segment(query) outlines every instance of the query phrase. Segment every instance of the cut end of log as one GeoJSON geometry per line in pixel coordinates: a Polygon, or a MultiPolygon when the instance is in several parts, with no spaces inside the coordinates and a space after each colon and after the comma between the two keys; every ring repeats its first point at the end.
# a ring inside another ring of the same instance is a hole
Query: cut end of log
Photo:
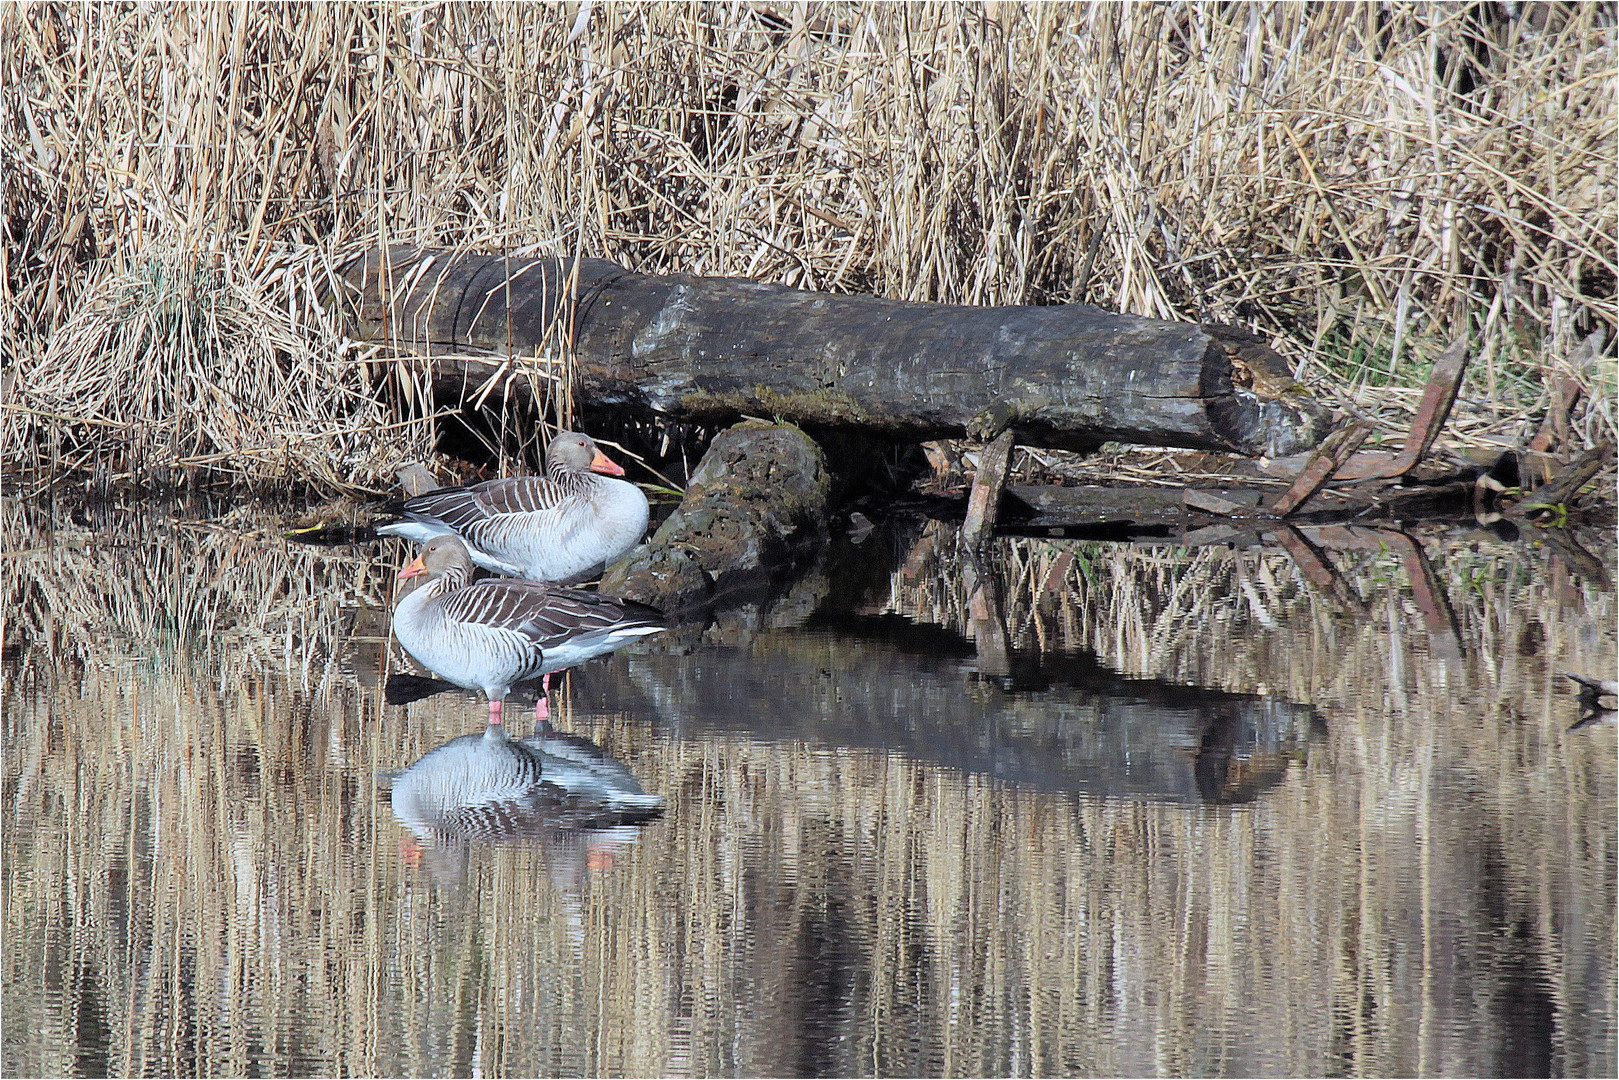
{"type": "Polygon", "coordinates": [[[1284,359],[1260,338],[1239,328],[1207,323],[1201,327],[1211,340],[1205,355],[1201,393],[1209,411],[1212,428],[1229,441],[1229,448],[1251,456],[1284,457],[1312,449],[1332,428],[1330,413],[1291,376],[1284,359]]]}

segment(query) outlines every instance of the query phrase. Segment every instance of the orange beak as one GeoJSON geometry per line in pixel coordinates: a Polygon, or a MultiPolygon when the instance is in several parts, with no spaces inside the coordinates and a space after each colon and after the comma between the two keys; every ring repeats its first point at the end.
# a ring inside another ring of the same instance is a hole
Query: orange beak
{"type": "Polygon", "coordinates": [[[624,469],[605,455],[601,450],[597,449],[594,457],[589,466],[589,470],[612,476],[624,476],[624,469]]]}
{"type": "Polygon", "coordinates": [[[398,578],[403,579],[417,576],[426,572],[425,562],[422,556],[418,555],[415,559],[399,572],[398,578]]]}

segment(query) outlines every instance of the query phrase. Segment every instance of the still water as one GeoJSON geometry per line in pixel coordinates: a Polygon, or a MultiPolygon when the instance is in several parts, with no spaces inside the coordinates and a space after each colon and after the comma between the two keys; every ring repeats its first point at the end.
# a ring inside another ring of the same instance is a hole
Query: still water
{"type": "MultiPolygon", "coordinates": [[[[404,546],[289,547],[269,512],[123,510],[61,518],[5,503],[3,1070],[8,1075],[1614,1075],[1618,842],[1615,728],[1586,715],[1562,669],[1613,677],[1616,643],[1612,540],[1562,534],[1505,540],[1465,527],[1307,535],[1332,580],[1276,542],[1186,548],[1003,537],[984,568],[958,559],[949,526],[917,521],[834,549],[824,565],[782,590],[575,671],[553,697],[552,751],[662,800],[662,815],[636,826],[540,798],[485,805],[442,745],[484,729],[482,699],[456,690],[423,697],[387,633],[387,605],[404,546]],[[396,809],[393,793],[413,767],[462,801],[396,809]]],[[[533,716],[511,708],[513,735],[527,734],[533,716]]]]}

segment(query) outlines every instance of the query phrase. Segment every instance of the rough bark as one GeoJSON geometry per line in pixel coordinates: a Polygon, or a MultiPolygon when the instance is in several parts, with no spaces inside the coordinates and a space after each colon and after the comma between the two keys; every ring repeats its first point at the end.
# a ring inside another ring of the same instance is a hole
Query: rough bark
{"type": "Polygon", "coordinates": [[[1005,432],[983,449],[979,457],[979,465],[974,478],[961,531],[962,542],[971,550],[981,549],[993,534],[1003,491],[1009,473],[1013,448],[1012,432],[1005,432]]]}
{"type": "MultiPolygon", "coordinates": [[[[1282,361],[1258,339],[1239,330],[1112,314],[1087,305],[984,307],[914,303],[810,292],[744,280],[635,274],[605,260],[516,259],[493,255],[397,248],[360,257],[342,270],[342,302],[355,336],[431,357],[441,395],[464,394],[572,344],[571,368],[576,403],[625,406],[677,419],[719,424],[752,413],[820,427],[856,426],[894,438],[989,437],[1010,428],[1024,444],[1084,448],[1109,440],[1279,456],[1312,447],[1328,430],[1326,411],[1289,377],[1282,361]]],[[[495,383],[501,392],[525,392],[523,379],[495,383]]]]}
{"type": "Polygon", "coordinates": [[[634,549],[608,570],[601,583],[601,591],[651,604],[673,614],[709,599],[732,578],[750,578],[779,569],[812,539],[825,539],[825,508],[831,485],[819,446],[794,426],[746,422],[717,435],[689,482],[682,502],[648,542],[634,549]]]}

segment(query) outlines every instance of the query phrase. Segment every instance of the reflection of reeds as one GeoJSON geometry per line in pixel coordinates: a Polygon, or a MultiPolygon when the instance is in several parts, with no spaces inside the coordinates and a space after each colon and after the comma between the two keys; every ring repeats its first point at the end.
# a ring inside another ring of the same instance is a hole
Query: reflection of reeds
{"type": "MultiPolygon", "coordinates": [[[[1615,190],[1607,159],[1615,124],[1613,15],[1608,5],[1435,7],[1401,0],[1370,9],[1336,5],[1014,5],[975,14],[952,4],[802,5],[786,16],[753,6],[660,3],[570,11],[555,7],[175,4],[120,12],[60,5],[10,5],[0,14],[9,120],[0,135],[11,244],[3,296],[5,352],[34,361],[78,318],[90,318],[156,250],[219,253],[227,280],[285,307],[306,294],[270,269],[290,250],[323,272],[357,244],[416,243],[613,258],[640,271],[750,276],[823,290],[967,303],[1094,302],[1134,314],[1256,323],[1323,392],[1346,386],[1404,427],[1427,344],[1473,334],[1481,346],[1460,410],[1500,424],[1535,404],[1576,336],[1615,325],[1615,190]]],[[[28,438],[22,418],[55,412],[16,379],[2,449],[10,465],[51,449],[28,438]]],[[[1614,428],[1611,370],[1588,376],[1590,406],[1574,425],[1588,441],[1614,428]]],[[[329,383],[353,388],[349,360],[313,321],[299,323],[329,383]]],[[[250,455],[251,410],[184,460],[250,455]]],[[[330,467],[338,476],[367,476],[364,453],[330,467]]],[[[95,417],[72,411],[87,451],[96,441],[95,417]]],[[[312,469],[321,455],[293,447],[294,465],[312,469]]],[[[297,368],[305,345],[279,350],[297,368]]]]}
{"type": "MultiPolygon", "coordinates": [[[[1449,667],[1433,661],[1393,560],[1373,559],[1355,579],[1374,616],[1357,622],[1316,599],[1277,554],[1006,542],[1002,559],[1015,641],[1094,649],[1119,669],[1315,701],[1325,714],[1329,738],[1261,801],[1239,811],[1053,797],[878,754],[723,736],[682,740],[614,715],[563,717],[619,757],[670,810],[610,863],[582,872],[565,850],[473,848],[464,886],[444,893],[398,857],[399,828],[372,780],[477,725],[476,701],[448,697],[394,711],[354,680],[286,678],[333,667],[355,603],[379,604],[379,578],[347,558],[237,536],[266,575],[208,592],[229,533],[186,529],[159,540],[128,527],[117,574],[141,582],[187,582],[172,595],[215,610],[175,631],[174,604],[71,588],[31,553],[6,596],[33,595],[38,619],[83,627],[90,637],[53,647],[83,660],[83,674],[53,685],[40,637],[10,682],[5,720],[6,1071],[88,1072],[75,1047],[107,1045],[110,1072],[250,1072],[260,1067],[371,1074],[794,1074],[809,1071],[967,1074],[1503,1071],[1523,986],[1550,999],[1552,1069],[1576,1075],[1613,1072],[1614,764],[1610,741],[1563,736],[1572,699],[1549,678],[1551,667],[1600,669],[1614,658],[1612,598],[1570,586],[1540,554],[1478,555],[1450,545],[1442,571],[1472,651],[1449,667]],[[308,621],[289,653],[279,589],[296,590],[308,621]],[[230,623],[246,648],[220,647],[230,623]]],[[[950,565],[942,559],[897,588],[891,604],[952,623],[950,565]]],[[[11,517],[5,535],[44,547],[11,517]]]]}
{"type": "Polygon", "coordinates": [[[217,521],[189,520],[156,509],[121,511],[114,522],[93,530],[49,519],[26,505],[8,500],[2,508],[8,549],[4,577],[9,640],[14,636],[41,648],[52,665],[72,663],[85,667],[147,663],[163,668],[181,662],[231,681],[241,672],[275,665],[295,673],[306,686],[324,685],[361,609],[386,609],[392,584],[383,565],[371,554],[328,551],[284,543],[275,532],[275,520],[246,508],[229,510],[217,521]]]}

